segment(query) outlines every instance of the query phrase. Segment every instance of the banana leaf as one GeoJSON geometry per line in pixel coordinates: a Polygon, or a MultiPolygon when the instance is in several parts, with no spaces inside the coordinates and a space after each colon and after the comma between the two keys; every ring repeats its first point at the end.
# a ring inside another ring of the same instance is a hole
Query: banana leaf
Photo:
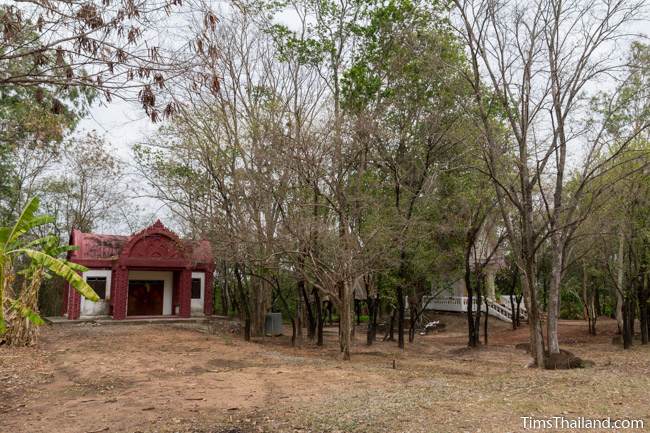
{"type": "Polygon", "coordinates": [[[19,301],[17,300],[10,300],[10,308],[18,312],[22,318],[26,318],[35,325],[39,326],[45,324],[44,320],[40,316],[40,315],[19,301]]]}
{"type": "Polygon", "coordinates": [[[42,252],[29,249],[20,249],[19,251],[25,254],[37,263],[41,265],[53,273],[63,278],[78,292],[87,299],[95,302],[99,300],[99,296],[94,291],[76,271],[82,272],[87,269],[76,264],[72,267],[64,261],[50,256],[42,252]]]}
{"type": "Polygon", "coordinates": [[[28,231],[33,227],[32,222],[35,218],[35,214],[40,204],[40,200],[36,197],[33,197],[27,204],[22,211],[19,217],[11,230],[0,233],[1,238],[0,239],[4,244],[5,248],[15,242],[20,236],[28,231]]]}

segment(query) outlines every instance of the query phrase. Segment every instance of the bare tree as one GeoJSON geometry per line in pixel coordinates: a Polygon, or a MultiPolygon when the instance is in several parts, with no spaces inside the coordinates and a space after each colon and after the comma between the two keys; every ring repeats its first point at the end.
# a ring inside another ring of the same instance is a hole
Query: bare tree
{"type": "Polygon", "coordinates": [[[234,13],[223,21],[210,43],[219,48],[220,55],[218,63],[207,53],[201,57],[202,68],[221,77],[217,93],[210,83],[189,86],[176,94],[180,109],[171,127],[162,131],[155,141],[137,149],[137,158],[142,172],[153,189],[153,195],[167,204],[189,231],[212,240],[215,249],[234,271],[238,289],[237,305],[252,329],[246,328],[246,334],[259,335],[263,333],[264,317],[270,306],[272,292],[277,293],[277,274],[291,270],[280,258],[278,248],[287,246],[278,242],[281,209],[291,197],[289,188],[295,177],[292,166],[285,159],[285,148],[293,142],[301,142],[305,129],[310,128],[317,110],[319,89],[314,75],[295,70],[296,64],[278,62],[273,42],[250,17],[240,13],[234,13]]]}
{"type": "Polygon", "coordinates": [[[65,147],[60,161],[39,182],[38,189],[43,197],[43,205],[49,215],[55,216],[57,230],[62,237],[67,236],[73,228],[88,232],[97,228],[102,223],[113,224],[117,223],[116,210],[127,203],[127,193],[122,162],[109,151],[103,138],[91,133],[84,137],[74,140],[65,147]]]}
{"type": "MultiPolygon", "coordinates": [[[[589,182],[602,173],[603,161],[599,156],[612,142],[606,131],[606,122],[594,124],[589,117],[589,93],[601,80],[615,81],[625,65],[615,53],[629,37],[626,27],[644,13],[643,3],[608,0],[597,4],[580,0],[569,1],[541,0],[533,3],[477,0],[456,0],[455,20],[459,34],[467,45],[471,68],[468,80],[472,84],[487,145],[484,153],[502,210],[510,203],[516,210],[517,220],[511,220],[504,214],[504,221],[516,254],[528,309],[532,351],[537,366],[543,366],[544,348],[536,286],[536,253],[547,238],[551,241],[552,275],[549,292],[548,351],[558,353],[557,329],[560,284],[566,260],[567,246],[584,214],[578,204],[589,182]],[[565,190],[572,151],[583,151],[582,161],[577,166],[579,187],[569,197],[565,190]],[[496,111],[503,113],[504,125],[498,126],[493,116],[496,111]]],[[[615,145],[621,150],[639,131],[638,127],[615,145]]]]}

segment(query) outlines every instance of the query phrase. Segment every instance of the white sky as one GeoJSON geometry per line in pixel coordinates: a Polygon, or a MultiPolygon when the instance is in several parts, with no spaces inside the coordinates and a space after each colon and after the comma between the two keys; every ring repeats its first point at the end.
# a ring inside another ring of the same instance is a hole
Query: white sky
{"type": "Polygon", "coordinates": [[[76,132],[80,134],[94,130],[105,137],[120,158],[127,161],[132,160],[131,146],[146,137],[154,134],[160,124],[153,124],[146,116],[142,109],[135,104],[123,101],[116,101],[110,104],[103,103],[99,106],[94,106],[90,111],[90,115],[84,118],[79,124],[76,132]]]}

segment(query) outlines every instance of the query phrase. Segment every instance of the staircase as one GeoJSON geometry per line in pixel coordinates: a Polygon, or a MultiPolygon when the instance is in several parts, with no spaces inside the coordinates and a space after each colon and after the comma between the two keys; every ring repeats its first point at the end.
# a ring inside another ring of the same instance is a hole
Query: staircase
{"type": "Polygon", "coordinates": [[[489,299],[488,300],[488,314],[501,320],[507,322],[512,323],[513,319],[512,313],[511,309],[504,306],[489,299]]]}
{"type": "MultiPolygon", "coordinates": [[[[425,310],[432,310],[456,312],[467,312],[468,308],[468,298],[457,296],[455,297],[440,298],[428,297],[424,297],[422,302],[425,310]]],[[[488,303],[487,314],[503,321],[512,323],[512,312],[509,304],[506,306],[488,299],[488,303]]],[[[527,314],[523,304],[520,310],[521,320],[527,320],[527,314]]],[[[486,307],[484,301],[481,302],[481,311],[486,313],[486,307]]],[[[476,304],[476,297],[473,300],[474,307],[476,304]]]]}
{"type": "MultiPolygon", "coordinates": [[[[527,311],[523,299],[520,305],[520,316],[521,320],[528,320],[527,311]]],[[[500,301],[500,305],[501,305],[510,311],[511,311],[510,299],[506,296],[503,296],[500,301]]],[[[515,311],[517,306],[515,302],[514,308],[515,306],[515,311]]]]}

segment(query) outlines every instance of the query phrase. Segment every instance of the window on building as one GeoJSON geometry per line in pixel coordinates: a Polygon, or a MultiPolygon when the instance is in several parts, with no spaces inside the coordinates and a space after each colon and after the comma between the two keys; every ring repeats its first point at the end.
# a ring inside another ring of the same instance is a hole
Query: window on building
{"type": "Polygon", "coordinates": [[[192,279],[191,292],[191,298],[194,299],[201,299],[201,279],[199,278],[194,278],[192,279]]]}
{"type": "Polygon", "coordinates": [[[101,299],[106,299],[106,293],[107,277],[86,277],[86,281],[90,287],[92,287],[95,292],[99,297],[101,299]]]}

